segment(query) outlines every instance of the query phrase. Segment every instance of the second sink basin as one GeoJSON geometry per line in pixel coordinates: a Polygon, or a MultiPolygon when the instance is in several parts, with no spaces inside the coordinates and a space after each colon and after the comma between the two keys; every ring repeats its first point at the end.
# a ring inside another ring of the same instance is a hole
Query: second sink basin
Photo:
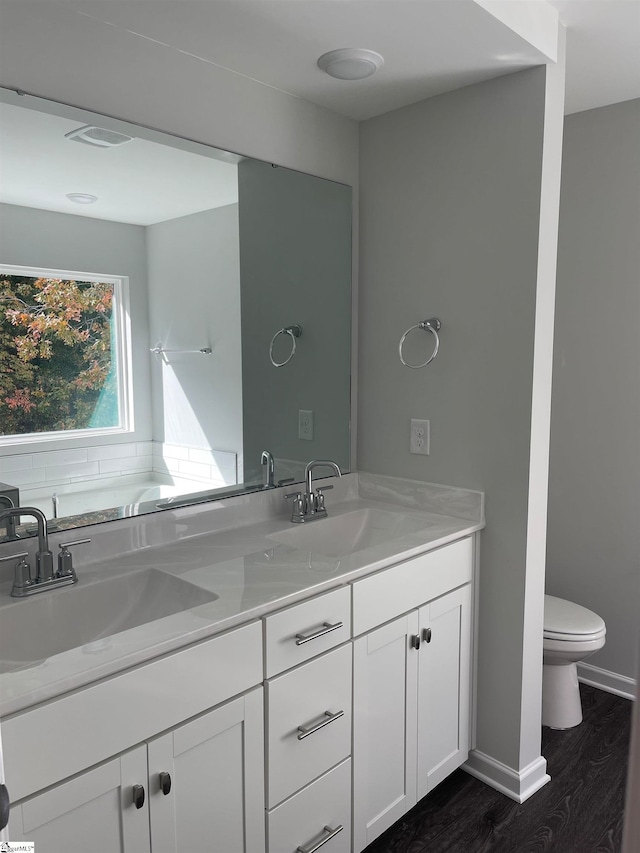
{"type": "Polygon", "coordinates": [[[419,517],[372,508],[366,508],[311,522],[293,525],[289,529],[269,536],[270,539],[297,549],[309,551],[328,557],[340,557],[423,530],[429,526],[429,521],[419,517]]]}
{"type": "Polygon", "coordinates": [[[90,644],[112,635],[215,600],[219,597],[164,572],[150,569],[84,584],[81,578],[77,585],[41,593],[29,599],[10,603],[0,611],[0,673],[16,670],[69,650],[90,644]]]}

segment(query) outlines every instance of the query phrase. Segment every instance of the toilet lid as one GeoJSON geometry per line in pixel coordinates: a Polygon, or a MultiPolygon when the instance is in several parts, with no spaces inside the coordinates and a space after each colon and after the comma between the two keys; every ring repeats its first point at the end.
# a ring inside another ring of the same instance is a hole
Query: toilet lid
{"type": "Polygon", "coordinates": [[[549,595],[545,595],[544,622],[544,636],[558,638],[583,637],[593,635],[605,635],[605,624],[603,619],[595,613],[584,607],[575,603],[549,595]]]}

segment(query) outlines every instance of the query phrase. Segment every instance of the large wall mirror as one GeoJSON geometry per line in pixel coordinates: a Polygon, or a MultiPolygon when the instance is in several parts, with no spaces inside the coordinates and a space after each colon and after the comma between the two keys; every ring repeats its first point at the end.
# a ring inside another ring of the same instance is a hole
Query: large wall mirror
{"type": "Polygon", "coordinates": [[[350,187],[28,95],[0,89],[2,182],[0,209],[0,509],[13,503],[42,508],[54,530],[300,481],[307,461],[325,457],[350,470],[351,192],[350,187]],[[265,451],[274,459],[272,474],[265,451]]]}

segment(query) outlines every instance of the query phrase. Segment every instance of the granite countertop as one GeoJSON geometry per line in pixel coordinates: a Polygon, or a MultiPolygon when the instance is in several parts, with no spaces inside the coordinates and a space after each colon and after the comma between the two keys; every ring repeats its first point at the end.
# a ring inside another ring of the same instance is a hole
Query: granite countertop
{"type": "MultiPolygon", "coordinates": [[[[174,540],[157,544],[158,534],[142,537],[155,544],[104,558],[98,555],[84,567],[78,565],[78,585],[41,595],[70,595],[118,576],[154,570],[174,577],[217,596],[215,600],[98,639],[39,661],[26,661],[8,666],[10,637],[4,637],[0,655],[0,717],[8,715],[234,627],[240,626],[281,608],[356,580],[370,573],[459,539],[484,527],[483,494],[393,478],[351,474],[342,478],[327,498],[330,518],[337,520],[351,512],[375,510],[381,518],[398,520],[391,531],[360,543],[352,554],[331,556],[285,544],[293,526],[274,496],[257,495],[241,501],[243,513],[228,501],[226,519],[211,506],[208,517],[200,506],[197,525],[187,523],[192,513],[179,510],[143,517],[143,524],[175,523],[174,540]],[[247,500],[257,511],[247,514],[247,500]],[[278,512],[263,509],[266,502],[278,512]],[[260,520],[245,523],[252,516],[260,520]]],[[[14,612],[28,620],[30,603],[40,599],[16,600],[9,597],[10,583],[0,584],[0,621],[7,608],[22,608],[14,612]]],[[[313,527],[326,523],[330,519],[313,522],[313,527]]],[[[331,553],[331,543],[320,550],[331,553]]]]}

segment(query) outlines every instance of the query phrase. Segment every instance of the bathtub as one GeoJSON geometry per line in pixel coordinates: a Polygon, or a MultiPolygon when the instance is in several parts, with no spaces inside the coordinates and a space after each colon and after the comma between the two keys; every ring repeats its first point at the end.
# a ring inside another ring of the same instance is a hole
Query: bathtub
{"type": "Polygon", "coordinates": [[[125,507],[123,516],[129,516],[135,513],[139,504],[217,488],[224,484],[217,482],[196,481],[171,477],[170,475],[146,473],[142,475],[129,475],[120,477],[53,486],[46,489],[21,489],[21,505],[26,506],[33,506],[41,510],[48,519],[65,517],[117,507],[125,507]],[[53,510],[55,501],[57,509],[53,510]]]}

